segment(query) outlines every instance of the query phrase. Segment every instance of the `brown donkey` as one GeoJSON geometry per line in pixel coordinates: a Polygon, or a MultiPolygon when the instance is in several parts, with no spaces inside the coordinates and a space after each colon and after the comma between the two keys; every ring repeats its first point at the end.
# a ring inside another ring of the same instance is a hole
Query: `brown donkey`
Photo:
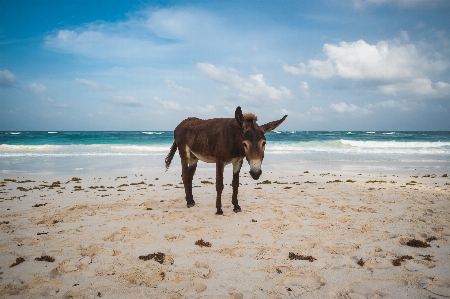
{"type": "Polygon", "coordinates": [[[275,129],[287,118],[286,114],[282,119],[260,126],[256,123],[257,117],[251,113],[243,114],[241,108],[237,107],[234,118],[218,118],[206,120],[195,118],[188,118],[184,120],[174,129],[174,142],[165,160],[167,171],[178,147],[182,168],[182,178],[185,189],[187,205],[188,209],[195,205],[192,193],[192,182],[196,169],[198,160],[210,163],[216,163],[216,187],[217,195],[216,202],[217,214],[223,214],[221,200],[221,196],[223,189],[223,175],[224,167],[228,164],[233,164],[233,176],[232,185],[233,189],[232,200],[234,207],[233,212],[241,212],[238,202],[239,173],[245,156],[250,166],[250,173],[253,179],[258,180],[261,174],[261,164],[264,157],[264,152],[266,141],[264,134],[275,129]]]}

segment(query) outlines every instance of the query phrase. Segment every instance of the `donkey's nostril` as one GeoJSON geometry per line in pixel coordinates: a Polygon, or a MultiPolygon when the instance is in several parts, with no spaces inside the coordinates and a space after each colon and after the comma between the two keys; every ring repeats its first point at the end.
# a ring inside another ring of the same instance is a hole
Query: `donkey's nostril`
{"type": "Polygon", "coordinates": [[[254,171],[256,172],[251,171],[249,172],[252,177],[254,180],[258,180],[260,176],[262,173],[262,171],[260,170],[258,171],[254,171]]]}

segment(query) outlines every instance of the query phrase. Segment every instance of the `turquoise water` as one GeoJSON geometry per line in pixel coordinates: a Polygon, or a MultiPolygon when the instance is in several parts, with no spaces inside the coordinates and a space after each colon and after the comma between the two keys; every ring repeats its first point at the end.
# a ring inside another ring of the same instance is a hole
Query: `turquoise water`
{"type": "MultiPolygon", "coordinates": [[[[118,132],[103,131],[99,132],[0,132],[0,168],[2,173],[25,173],[85,170],[155,169],[160,170],[164,169],[164,159],[173,141],[173,131],[122,131],[118,132]]],[[[318,162],[319,163],[337,162],[380,163],[439,163],[447,168],[450,163],[450,132],[332,132],[276,131],[266,134],[267,142],[265,164],[318,162]]],[[[179,165],[178,161],[173,165],[179,165]]]]}

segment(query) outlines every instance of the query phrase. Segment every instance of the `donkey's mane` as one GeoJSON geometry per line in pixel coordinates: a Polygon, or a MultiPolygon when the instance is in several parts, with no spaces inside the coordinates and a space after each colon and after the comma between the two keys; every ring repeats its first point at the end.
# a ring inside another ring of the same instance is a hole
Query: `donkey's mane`
{"type": "Polygon", "coordinates": [[[255,130],[257,127],[257,122],[256,124],[257,118],[257,116],[252,113],[245,113],[244,115],[243,113],[244,123],[244,128],[250,128],[253,130],[255,130]]]}
{"type": "Polygon", "coordinates": [[[252,113],[244,113],[243,116],[246,121],[255,122],[257,121],[257,116],[252,113]]]}

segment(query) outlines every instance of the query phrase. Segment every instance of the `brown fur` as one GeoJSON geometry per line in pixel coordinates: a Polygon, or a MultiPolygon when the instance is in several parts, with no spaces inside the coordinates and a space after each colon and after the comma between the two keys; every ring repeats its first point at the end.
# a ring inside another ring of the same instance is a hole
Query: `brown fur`
{"type": "MultiPolygon", "coordinates": [[[[275,129],[286,119],[287,115],[280,120],[271,122],[261,126],[256,123],[257,117],[252,113],[242,114],[241,108],[237,107],[234,118],[218,118],[206,120],[195,118],[188,118],[182,121],[174,130],[174,142],[165,160],[166,172],[178,148],[182,166],[182,177],[186,195],[186,199],[188,208],[195,205],[192,193],[192,180],[196,170],[198,160],[216,164],[216,189],[217,193],[216,202],[217,214],[223,214],[221,207],[221,196],[223,188],[223,169],[228,164],[233,163],[233,179],[232,183],[233,189],[232,201],[235,213],[241,211],[237,198],[239,183],[239,174],[244,156],[250,164],[253,161],[259,161],[259,166],[264,156],[265,133],[275,129]]],[[[254,179],[258,179],[262,170],[254,171],[252,167],[250,173],[254,179]]]]}

